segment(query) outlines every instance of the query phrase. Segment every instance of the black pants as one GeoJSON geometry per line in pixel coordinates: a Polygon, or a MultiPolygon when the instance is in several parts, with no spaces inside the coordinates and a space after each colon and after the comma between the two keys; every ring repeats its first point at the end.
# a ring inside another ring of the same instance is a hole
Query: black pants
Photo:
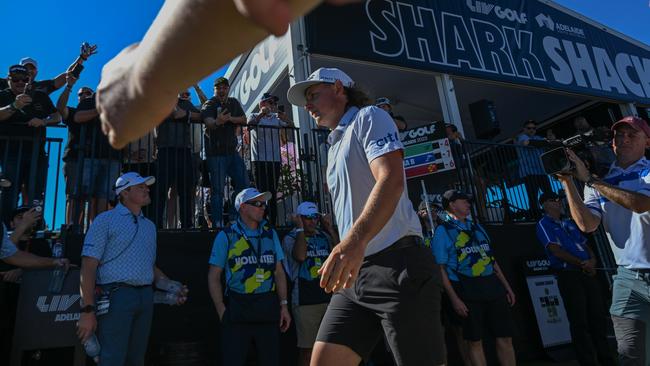
{"type": "Polygon", "coordinates": [[[233,323],[228,319],[227,310],[224,314],[222,325],[222,351],[223,365],[234,366],[244,366],[246,362],[250,345],[254,341],[257,353],[258,364],[262,366],[275,366],[279,365],[279,358],[280,348],[279,335],[280,331],[277,323],[261,323],[251,324],[233,323]]]}
{"type": "Polygon", "coordinates": [[[560,271],[557,275],[559,288],[570,324],[571,335],[580,365],[594,365],[599,364],[603,366],[616,364],[607,340],[607,313],[600,288],[596,278],[585,274],[579,271],[560,271]]]}
{"type": "MultiPolygon", "coordinates": [[[[163,221],[164,208],[167,201],[167,194],[170,187],[174,187],[178,194],[180,210],[179,215],[182,228],[187,228],[192,226],[193,211],[193,201],[195,182],[195,173],[193,167],[190,148],[159,148],[158,153],[158,175],[156,185],[151,188],[157,192],[157,226],[160,228],[166,227],[163,221]]],[[[175,206],[175,201],[168,203],[175,206]]]]}
{"type": "Polygon", "coordinates": [[[281,166],[281,162],[263,161],[252,161],[253,169],[256,186],[260,192],[268,191],[272,193],[272,198],[269,203],[268,209],[269,221],[273,226],[277,224],[276,217],[277,219],[277,208],[276,195],[281,166]]]}

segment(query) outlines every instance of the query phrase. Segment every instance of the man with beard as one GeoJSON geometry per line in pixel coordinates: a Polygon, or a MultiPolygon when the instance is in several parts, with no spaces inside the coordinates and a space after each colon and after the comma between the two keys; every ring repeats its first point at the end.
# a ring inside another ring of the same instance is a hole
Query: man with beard
{"type": "MultiPolygon", "coordinates": [[[[223,209],[223,194],[226,175],[230,176],[233,186],[235,196],[248,185],[248,181],[244,161],[237,151],[238,140],[236,134],[238,127],[246,124],[246,117],[240,103],[237,99],[228,96],[230,88],[228,78],[220,77],[214,81],[214,96],[201,107],[201,115],[206,127],[204,140],[211,185],[211,198],[212,220],[214,226],[219,227],[223,225],[222,219],[223,209]]],[[[231,204],[229,219],[233,221],[237,214],[231,204]]]]}

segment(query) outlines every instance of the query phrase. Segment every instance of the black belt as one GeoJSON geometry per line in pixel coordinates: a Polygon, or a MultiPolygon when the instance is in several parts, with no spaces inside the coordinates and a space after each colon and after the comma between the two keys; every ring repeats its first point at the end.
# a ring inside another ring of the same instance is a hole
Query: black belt
{"type": "Polygon", "coordinates": [[[424,246],[423,241],[420,236],[412,235],[408,235],[410,236],[405,236],[401,238],[392,244],[388,247],[378,252],[366,257],[366,259],[370,259],[373,257],[381,255],[397,250],[399,250],[411,247],[420,246],[424,246]]]}

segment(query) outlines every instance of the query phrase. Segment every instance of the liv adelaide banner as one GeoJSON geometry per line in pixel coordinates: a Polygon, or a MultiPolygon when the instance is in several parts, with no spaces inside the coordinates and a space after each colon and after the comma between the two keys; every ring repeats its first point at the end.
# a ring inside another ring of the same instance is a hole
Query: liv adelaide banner
{"type": "Polygon", "coordinates": [[[404,168],[407,179],[423,176],[453,169],[455,166],[449,142],[445,135],[445,126],[444,122],[434,122],[432,124],[404,131],[400,133],[400,139],[404,146],[404,168]]]}
{"type": "Polygon", "coordinates": [[[614,34],[557,7],[535,0],[417,0],[406,2],[387,0],[368,0],[357,5],[340,8],[324,5],[309,15],[306,22],[309,52],[313,53],[374,62],[421,70],[426,70],[565,91],[619,100],[650,104],[650,47],[614,34]]]}

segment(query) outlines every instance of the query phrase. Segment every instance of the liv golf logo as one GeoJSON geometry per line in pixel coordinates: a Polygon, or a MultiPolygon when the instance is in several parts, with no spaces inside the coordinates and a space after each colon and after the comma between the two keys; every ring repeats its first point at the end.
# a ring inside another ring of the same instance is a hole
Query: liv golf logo
{"type": "Polygon", "coordinates": [[[45,313],[57,313],[54,320],[55,322],[72,321],[79,320],[79,312],[69,312],[69,310],[74,304],[79,302],[80,297],[77,293],[72,295],[62,295],[46,296],[39,296],[36,305],[40,312],[45,313]]]}

